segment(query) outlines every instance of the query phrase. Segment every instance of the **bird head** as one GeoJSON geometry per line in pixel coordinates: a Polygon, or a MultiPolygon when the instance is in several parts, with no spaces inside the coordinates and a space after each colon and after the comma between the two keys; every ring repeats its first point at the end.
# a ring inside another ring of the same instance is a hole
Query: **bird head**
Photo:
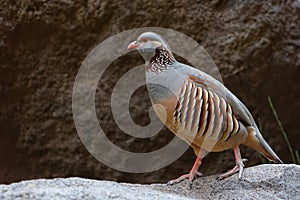
{"type": "Polygon", "coordinates": [[[146,62],[149,61],[155,56],[157,47],[158,48],[162,48],[170,52],[171,53],[170,49],[167,43],[159,34],[151,32],[145,32],[138,37],[137,40],[130,43],[127,48],[133,50],[137,49],[146,62]]]}

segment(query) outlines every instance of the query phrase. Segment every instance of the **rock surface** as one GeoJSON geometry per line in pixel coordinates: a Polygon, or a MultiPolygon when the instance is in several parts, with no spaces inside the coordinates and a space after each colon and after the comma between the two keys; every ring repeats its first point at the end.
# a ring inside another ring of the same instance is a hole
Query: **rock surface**
{"type": "Polygon", "coordinates": [[[185,181],[179,184],[172,186],[168,186],[165,184],[159,184],[145,185],[121,183],[106,181],[101,181],[79,178],[71,178],[43,179],[24,181],[7,185],[0,185],[0,199],[47,199],[51,200],[56,199],[62,200],[75,199],[97,199],[101,200],[112,199],[141,199],[145,200],[160,199],[172,199],[176,200],[193,199],[281,199],[298,199],[300,194],[300,166],[296,165],[261,165],[245,169],[244,179],[239,182],[237,174],[222,181],[216,181],[216,175],[196,179],[191,190],[185,181]]]}

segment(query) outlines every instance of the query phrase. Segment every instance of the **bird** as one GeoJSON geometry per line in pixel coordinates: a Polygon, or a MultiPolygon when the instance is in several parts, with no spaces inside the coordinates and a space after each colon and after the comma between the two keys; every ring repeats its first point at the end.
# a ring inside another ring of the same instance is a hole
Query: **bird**
{"type": "Polygon", "coordinates": [[[152,104],[157,106],[153,106],[155,112],[159,119],[164,123],[166,127],[178,137],[186,142],[193,148],[194,152],[197,157],[190,172],[168,182],[169,186],[175,184],[187,179],[191,188],[196,176],[204,176],[198,169],[204,157],[210,152],[220,152],[229,149],[233,149],[235,157],[235,166],[229,171],[218,176],[217,179],[221,180],[234,174],[239,172],[238,177],[241,181],[244,170],[244,163],[248,159],[242,159],[239,146],[244,145],[258,152],[271,161],[278,163],[283,163],[262,136],[251,114],[244,104],[228,89],[220,82],[208,74],[194,67],[178,62],[173,55],[168,43],[160,34],[152,32],[144,32],[134,41],[129,44],[127,49],[132,50],[137,50],[145,61],[145,67],[146,85],[152,104]]]}

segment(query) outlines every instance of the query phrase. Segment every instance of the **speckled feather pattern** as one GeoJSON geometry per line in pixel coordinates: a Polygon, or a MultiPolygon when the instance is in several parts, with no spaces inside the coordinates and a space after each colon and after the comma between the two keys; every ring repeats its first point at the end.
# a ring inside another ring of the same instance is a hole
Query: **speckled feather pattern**
{"type": "Polygon", "coordinates": [[[171,55],[169,51],[163,48],[159,47],[157,49],[156,47],[156,52],[155,56],[151,59],[149,63],[146,67],[146,71],[150,71],[156,73],[158,73],[164,70],[169,68],[175,61],[175,58],[171,55]]]}

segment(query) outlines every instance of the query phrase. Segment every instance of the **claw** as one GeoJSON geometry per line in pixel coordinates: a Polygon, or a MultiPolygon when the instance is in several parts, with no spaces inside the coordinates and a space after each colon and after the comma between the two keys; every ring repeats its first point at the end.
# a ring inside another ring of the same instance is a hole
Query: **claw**
{"type": "Polygon", "coordinates": [[[198,177],[203,177],[205,175],[202,173],[197,171],[196,174],[198,177]]]}
{"type": "Polygon", "coordinates": [[[188,179],[189,188],[191,189],[193,184],[193,180],[194,180],[196,175],[199,176],[204,176],[203,174],[197,171],[194,173],[185,174],[176,179],[168,181],[167,184],[168,185],[172,185],[180,182],[186,179],[188,179]]]}
{"type": "Polygon", "coordinates": [[[202,150],[199,154],[189,174],[185,174],[176,179],[168,181],[167,184],[168,185],[172,185],[180,182],[185,179],[188,179],[189,187],[192,188],[194,178],[196,177],[194,176],[203,176],[203,174],[199,172],[198,171],[199,166],[201,165],[201,161],[202,159],[207,153],[206,151],[202,150]]]}
{"type": "Polygon", "coordinates": [[[236,160],[236,166],[234,168],[223,174],[222,174],[215,179],[220,180],[221,180],[230,176],[238,172],[239,172],[239,180],[242,180],[242,178],[244,170],[244,162],[248,161],[246,160],[248,159],[242,159],[240,153],[239,149],[238,147],[234,147],[234,152],[236,160]]]}
{"type": "Polygon", "coordinates": [[[220,175],[220,176],[217,177],[217,180],[223,180],[223,179],[228,177],[234,174],[239,171],[239,167],[237,164],[234,168],[225,173],[220,175]]]}
{"type": "Polygon", "coordinates": [[[191,181],[189,181],[189,188],[192,189],[193,182],[191,181]]]}

